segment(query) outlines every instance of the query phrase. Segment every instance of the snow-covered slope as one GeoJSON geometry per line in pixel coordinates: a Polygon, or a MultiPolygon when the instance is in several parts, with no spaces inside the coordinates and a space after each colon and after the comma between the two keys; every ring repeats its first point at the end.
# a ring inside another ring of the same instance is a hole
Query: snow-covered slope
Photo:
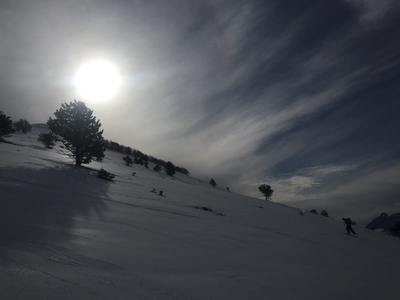
{"type": "Polygon", "coordinates": [[[209,183],[178,173],[171,177],[140,166],[125,166],[121,154],[108,151],[103,162],[93,162],[86,168],[75,167],[69,158],[61,153],[57,147],[53,150],[45,150],[36,140],[41,129],[35,127],[29,135],[17,134],[7,139],[15,144],[0,143],[0,299],[397,299],[400,292],[397,275],[400,268],[400,240],[355,226],[359,238],[347,237],[343,222],[312,214],[301,216],[297,209],[240,195],[217,188],[213,189],[209,183]],[[97,178],[95,170],[102,167],[118,176],[111,182],[97,178]],[[161,189],[165,196],[157,195],[161,189]]]}

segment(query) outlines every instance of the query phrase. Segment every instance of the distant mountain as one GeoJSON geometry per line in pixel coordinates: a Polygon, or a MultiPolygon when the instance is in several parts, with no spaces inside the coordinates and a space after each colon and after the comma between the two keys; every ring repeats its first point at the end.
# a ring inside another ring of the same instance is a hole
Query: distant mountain
{"type": "Polygon", "coordinates": [[[37,124],[32,124],[32,127],[42,129],[48,130],[49,129],[47,124],[45,123],[35,123],[37,124]]]}
{"type": "Polygon", "coordinates": [[[400,213],[393,214],[389,216],[387,213],[383,213],[378,217],[376,218],[367,225],[364,227],[369,229],[374,230],[381,228],[387,231],[395,224],[400,221],[400,213]]]}

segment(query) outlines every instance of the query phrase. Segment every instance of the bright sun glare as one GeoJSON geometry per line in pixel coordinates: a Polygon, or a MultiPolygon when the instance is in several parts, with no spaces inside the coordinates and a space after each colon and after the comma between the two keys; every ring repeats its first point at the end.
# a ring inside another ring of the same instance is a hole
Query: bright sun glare
{"type": "Polygon", "coordinates": [[[76,75],[75,79],[75,83],[81,96],[89,100],[97,101],[109,99],[114,96],[117,91],[121,80],[118,74],[117,70],[114,65],[104,61],[95,61],[88,63],[81,66],[76,75]]]}

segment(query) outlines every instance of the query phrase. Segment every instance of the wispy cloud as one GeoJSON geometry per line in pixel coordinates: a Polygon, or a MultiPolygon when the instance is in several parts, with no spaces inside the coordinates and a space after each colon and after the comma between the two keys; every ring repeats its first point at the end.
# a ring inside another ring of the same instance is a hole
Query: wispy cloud
{"type": "Polygon", "coordinates": [[[386,15],[393,9],[399,9],[399,5],[397,1],[393,0],[346,0],[351,4],[355,6],[358,11],[359,15],[359,21],[364,25],[379,25],[383,20],[386,15]]]}

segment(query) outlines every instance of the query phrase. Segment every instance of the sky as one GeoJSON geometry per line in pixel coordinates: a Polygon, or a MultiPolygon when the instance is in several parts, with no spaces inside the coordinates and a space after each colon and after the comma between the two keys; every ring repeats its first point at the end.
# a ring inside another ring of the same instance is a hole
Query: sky
{"type": "Polygon", "coordinates": [[[270,184],[274,191],[273,201],[301,208],[322,210],[366,220],[384,213],[400,212],[400,121],[398,117],[400,108],[400,2],[394,0],[270,1],[266,0],[132,1],[6,1],[0,0],[0,109],[14,120],[25,118],[32,124],[45,122],[65,102],[75,99],[85,102],[102,124],[104,137],[187,169],[195,176],[207,180],[214,178],[218,185],[246,195],[262,198],[257,188],[262,183],[270,184]],[[74,83],[74,77],[81,65],[95,59],[101,59],[114,64],[122,78],[118,91],[111,99],[98,102],[81,97],[74,83]]]}

